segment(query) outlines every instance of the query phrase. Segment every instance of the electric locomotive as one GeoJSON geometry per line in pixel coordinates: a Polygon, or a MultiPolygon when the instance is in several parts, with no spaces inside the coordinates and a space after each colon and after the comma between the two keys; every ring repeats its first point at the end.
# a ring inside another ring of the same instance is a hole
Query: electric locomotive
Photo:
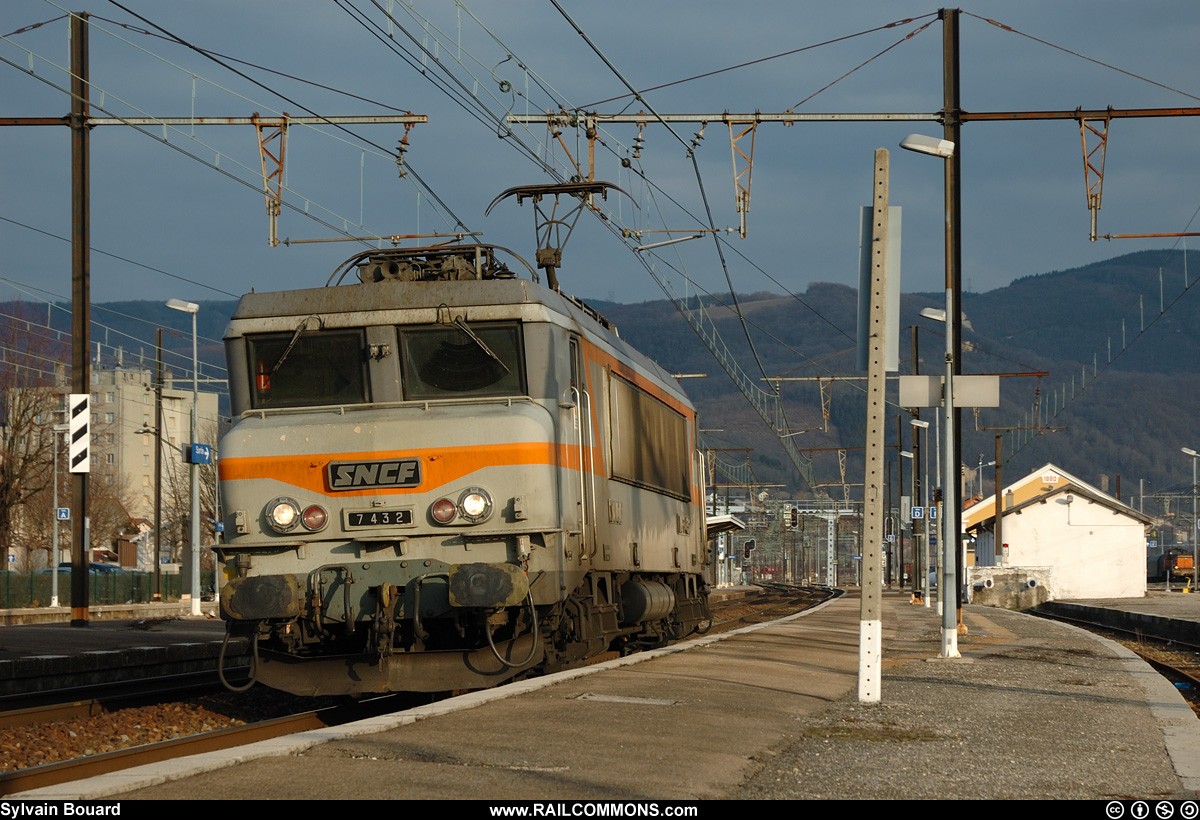
{"type": "Polygon", "coordinates": [[[243,296],[225,334],[234,425],[220,444],[219,478],[226,543],[216,546],[221,574],[221,611],[229,633],[252,639],[257,682],[301,695],[481,689],[536,671],[558,669],[600,652],[658,646],[707,627],[703,466],[695,449],[696,413],[674,379],[619,338],[615,328],[584,303],[540,284],[531,266],[497,245],[465,244],[364,252],[350,259],[327,287],[243,296]],[[505,257],[529,275],[516,276],[505,257]]]}

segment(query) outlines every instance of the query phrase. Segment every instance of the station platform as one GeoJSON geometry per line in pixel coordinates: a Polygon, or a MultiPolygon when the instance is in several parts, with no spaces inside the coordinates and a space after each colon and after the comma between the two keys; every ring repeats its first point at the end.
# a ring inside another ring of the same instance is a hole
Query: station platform
{"type": "Polygon", "coordinates": [[[1200,595],[1152,591],[1142,598],[1127,599],[1081,599],[1069,601],[1049,601],[1037,609],[1056,616],[1079,619],[1152,637],[1200,645],[1200,595]]]}
{"type": "Polygon", "coordinates": [[[959,638],[960,659],[938,659],[940,621],[934,608],[910,605],[907,592],[884,593],[882,700],[875,705],[857,702],[858,600],[852,593],[802,615],[493,690],[469,694],[406,712],[25,793],[32,799],[470,799],[487,801],[785,799],[1195,799],[1200,789],[1200,721],[1173,686],[1120,645],[1078,629],[1024,614],[970,605],[963,612],[970,633],[959,638]]]}
{"type": "MultiPolygon", "coordinates": [[[[91,619],[85,626],[73,626],[68,618],[35,620],[31,623],[0,626],[0,697],[27,694],[61,688],[116,683],[144,677],[201,672],[216,668],[225,634],[225,625],[211,613],[196,618],[182,614],[187,611],[175,604],[143,604],[130,607],[105,607],[107,617],[91,619]]],[[[228,667],[246,664],[247,641],[236,638],[225,648],[228,667]]]]}
{"type": "MultiPolygon", "coordinates": [[[[203,602],[200,616],[190,616],[188,603],[173,603],[91,606],[87,624],[72,625],[70,609],[64,607],[0,610],[0,697],[77,686],[118,683],[128,679],[215,670],[225,639],[225,623],[219,617],[216,602],[203,602]]],[[[249,664],[248,642],[243,638],[231,638],[225,647],[226,669],[249,664]]],[[[733,601],[761,593],[757,587],[731,587],[712,591],[710,603],[733,601]]]]}

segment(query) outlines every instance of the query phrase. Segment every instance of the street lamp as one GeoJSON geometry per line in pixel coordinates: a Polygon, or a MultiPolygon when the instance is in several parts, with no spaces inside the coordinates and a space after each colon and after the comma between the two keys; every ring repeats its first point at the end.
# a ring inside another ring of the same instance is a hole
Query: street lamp
{"type": "Polygon", "coordinates": [[[997,462],[994,460],[984,463],[983,460],[983,454],[981,453],[978,460],[977,474],[979,485],[979,494],[981,502],[983,498],[983,482],[982,467],[987,466],[994,466],[997,462]]]}
{"type": "Polygon", "coordinates": [[[912,134],[901,141],[900,146],[904,149],[945,159],[953,157],[956,144],[947,140],[916,134],[912,134]]]}
{"type": "Polygon", "coordinates": [[[1200,586],[1200,579],[1197,575],[1200,563],[1200,526],[1197,526],[1197,460],[1200,454],[1191,448],[1183,447],[1180,451],[1192,458],[1193,473],[1192,488],[1193,524],[1190,539],[1193,545],[1193,570],[1192,588],[1195,592],[1200,586]]]}
{"type": "MultiPolygon", "coordinates": [[[[904,149],[945,159],[945,308],[939,317],[946,325],[946,344],[943,398],[945,481],[943,488],[942,549],[940,598],[943,602],[940,658],[960,658],[957,646],[957,589],[956,568],[961,536],[961,511],[958,498],[959,455],[953,382],[958,363],[958,349],[961,332],[961,312],[959,306],[961,245],[960,241],[961,219],[958,179],[960,162],[956,148],[958,124],[947,122],[946,136],[954,135],[954,139],[938,139],[917,134],[905,138],[900,145],[904,149]]],[[[947,110],[957,110],[957,87],[952,91],[947,88],[947,110]]],[[[921,313],[928,318],[939,319],[936,309],[926,309],[921,313]]]]}
{"type": "MultiPolygon", "coordinates": [[[[928,511],[929,504],[928,455],[928,442],[927,440],[921,471],[917,471],[916,456],[920,451],[920,429],[928,430],[930,422],[913,417],[910,421],[913,437],[914,467],[913,474],[914,502],[928,511]],[[924,496],[918,500],[920,495],[924,486],[924,496]]],[[[928,587],[928,574],[925,568],[928,561],[928,544],[924,520],[914,522],[914,539],[919,545],[919,551],[914,549],[914,568],[913,590],[915,595],[919,590],[925,608],[930,608],[930,599],[928,587]],[[919,524],[920,530],[915,526],[919,524]]]]}
{"type": "MultiPolygon", "coordinates": [[[[190,588],[191,602],[190,615],[197,616],[201,615],[200,572],[199,488],[198,467],[193,452],[190,458],[190,497],[191,539],[190,552],[191,581],[190,588]]],[[[197,438],[198,386],[198,357],[196,319],[199,308],[198,304],[175,299],[165,302],[166,307],[191,314],[192,324],[192,344],[193,394],[189,452],[193,451],[197,438]]]]}
{"type": "Polygon", "coordinates": [[[69,425],[65,423],[52,425],[53,445],[53,515],[50,568],[51,572],[51,607],[59,607],[58,593],[59,537],[58,451],[61,442],[65,440],[65,435],[69,430],[69,425]]]}

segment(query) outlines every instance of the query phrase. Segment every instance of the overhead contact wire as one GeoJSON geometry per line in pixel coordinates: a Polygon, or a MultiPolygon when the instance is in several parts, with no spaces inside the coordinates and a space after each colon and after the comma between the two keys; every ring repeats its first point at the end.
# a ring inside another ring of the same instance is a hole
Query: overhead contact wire
{"type": "MultiPolygon", "coordinates": [[[[125,7],[117,0],[108,0],[108,2],[155,29],[187,48],[284,101],[299,108],[314,117],[325,119],[325,117],[299,102],[253,78],[236,68],[142,16],[125,7]]],[[[429,196],[454,220],[455,225],[466,230],[467,226],[441,199],[433,189],[427,185],[415,170],[406,165],[414,177],[426,191],[429,196]]],[[[381,151],[394,157],[398,156],[397,152],[382,146],[354,132],[342,125],[326,121],[329,125],[381,151]]]]}
{"type": "MultiPolygon", "coordinates": [[[[414,45],[445,74],[448,79],[437,78],[432,72],[410,62],[413,58],[405,52],[398,51],[391,38],[371,32],[391,50],[403,59],[423,76],[454,100],[478,121],[496,130],[499,136],[509,142],[552,175],[561,181],[562,177],[557,170],[539,158],[536,152],[524,143],[511,128],[472,95],[461,81],[441,63],[437,56],[430,52],[403,24],[372,0],[377,9],[412,41],[414,45]],[[452,90],[453,86],[441,87],[438,83],[458,85],[462,96],[452,90]],[[478,109],[472,109],[467,103],[478,106],[478,109]]],[[[346,4],[367,21],[360,20],[351,13],[352,18],[365,27],[372,26],[378,29],[378,25],[370,21],[361,11],[346,0],[337,0],[338,5],[350,14],[346,4]]]]}
{"type": "MultiPolygon", "coordinates": [[[[700,193],[705,207],[708,227],[715,235],[716,231],[702,178],[694,152],[685,140],[667,124],[664,120],[602,52],[566,11],[558,0],[549,0],[596,55],[648,111],[658,121],[683,145],[692,161],[700,193]]],[[[730,294],[752,354],[763,376],[767,376],[745,322],[720,244],[718,241],[716,247],[724,274],[730,290],[730,294]]]]}

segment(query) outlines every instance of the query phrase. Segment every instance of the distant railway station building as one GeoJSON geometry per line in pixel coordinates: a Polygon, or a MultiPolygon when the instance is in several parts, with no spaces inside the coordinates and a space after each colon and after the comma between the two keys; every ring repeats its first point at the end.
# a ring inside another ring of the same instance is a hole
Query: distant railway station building
{"type": "Polygon", "coordinates": [[[963,511],[963,532],[974,539],[975,566],[970,568],[968,584],[978,602],[1023,608],[1047,600],[1143,597],[1146,591],[1146,528],[1153,520],[1095,487],[1049,463],[1002,489],[1001,544],[996,544],[996,496],[988,497],[963,511]]]}

